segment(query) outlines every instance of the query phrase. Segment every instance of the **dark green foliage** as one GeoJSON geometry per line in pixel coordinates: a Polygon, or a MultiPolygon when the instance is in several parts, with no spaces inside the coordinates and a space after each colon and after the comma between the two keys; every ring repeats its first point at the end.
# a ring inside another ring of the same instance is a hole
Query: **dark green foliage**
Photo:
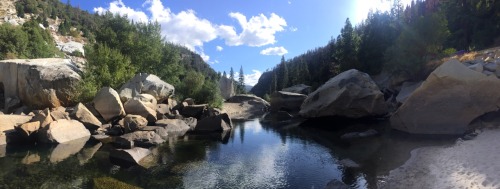
{"type": "Polygon", "coordinates": [[[2,24],[0,27],[0,60],[6,59],[19,58],[25,57],[27,53],[28,41],[28,34],[21,29],[23,28],[19,27],[13,26],[9,24],[2,24]]]}
{"type": "Polygon", "coordinates": [[[245,89],[245,85],[243,69],[242,66],[240,68],[238,82],[237,80],[236,87],[236,93],[238,94],[242,94],[246,93],[245,89]]]}
{"type": "Polygon", "coordinates": [[[334,55],[338,65],[340,66],[340,72],[346,71],[350,69],[360,69],[361,67],[357,58],[360,40],[359,35],[355,33],[353,28],[348,18],[347,18],[344,26],[341,31],[341,34],[337,38],[337,47],[334,55]]]}

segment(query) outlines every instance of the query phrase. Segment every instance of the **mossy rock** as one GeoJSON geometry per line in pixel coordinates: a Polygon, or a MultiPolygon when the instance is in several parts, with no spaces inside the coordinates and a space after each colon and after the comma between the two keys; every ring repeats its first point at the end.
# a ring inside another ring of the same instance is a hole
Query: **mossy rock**
{"type": "Polygon", "coordinates": [[[140,187],[134,186],[120,181],[111,177],[101,177],[99,178],[94,178],[93,181],[93,189],[141,189],[140,187]]]}

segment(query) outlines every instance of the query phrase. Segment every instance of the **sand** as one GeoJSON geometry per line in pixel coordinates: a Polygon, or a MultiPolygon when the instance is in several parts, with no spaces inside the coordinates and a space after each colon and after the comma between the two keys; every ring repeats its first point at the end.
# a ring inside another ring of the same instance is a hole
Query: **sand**
{"type": "Polygon", "coordinates": [[[403,166],[391,171],[387,177],[379,182],[379,188],[398,188],[411,189],[454,188],[467,188],[471,189],[476,188],[500,188],[500,129],[486,129],[472,140],[465,141],[458,139],[455,145],[446,148],[440,147],[427,147],[416,149],[411,152],[411,157],[403,166]]]}

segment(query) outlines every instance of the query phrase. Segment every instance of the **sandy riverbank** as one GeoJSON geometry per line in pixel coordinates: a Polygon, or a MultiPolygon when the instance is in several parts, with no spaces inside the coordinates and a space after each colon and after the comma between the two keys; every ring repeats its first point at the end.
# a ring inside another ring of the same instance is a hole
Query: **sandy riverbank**
{"type": "Polygon", "coordinates": [[[475,138],[473,140],[463,141],[459,139],[454,146],[445,148],[441,147],[427,147],[416,149],[411,152],[411,158],[402,166],[390,172],[389,176],[379,183],[380,188],[402,188],[406,189],[439,188],[500,188],[500,129],[486,129],[475,138]]]}

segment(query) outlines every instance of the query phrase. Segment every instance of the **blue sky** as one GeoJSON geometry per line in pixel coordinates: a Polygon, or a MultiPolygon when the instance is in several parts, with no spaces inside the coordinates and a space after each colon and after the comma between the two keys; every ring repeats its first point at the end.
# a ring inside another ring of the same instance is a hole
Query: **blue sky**
{"type": "Polygon", "coordinates": [[[304,53],[308,50],[325,45],[333,37],[337,37],[348,16],[355,25],[365,18],[370,9],[377,9],[388,10],[390,2],[386,0],[255,0],[131,0],[71,0],[72,5],[77,6],[92,13],[109,11],[122,15],[127,14],[129,18],[138,21],[157,20],[162,26],[162,33],[168,41],[183,45],[198,53],[217,71],[229,73],[231,66],[237,73],[242,65],[247,84],[254,85],[262,72],[274,67],[280,60],[282,54],[287,59],[304,53]]]}

